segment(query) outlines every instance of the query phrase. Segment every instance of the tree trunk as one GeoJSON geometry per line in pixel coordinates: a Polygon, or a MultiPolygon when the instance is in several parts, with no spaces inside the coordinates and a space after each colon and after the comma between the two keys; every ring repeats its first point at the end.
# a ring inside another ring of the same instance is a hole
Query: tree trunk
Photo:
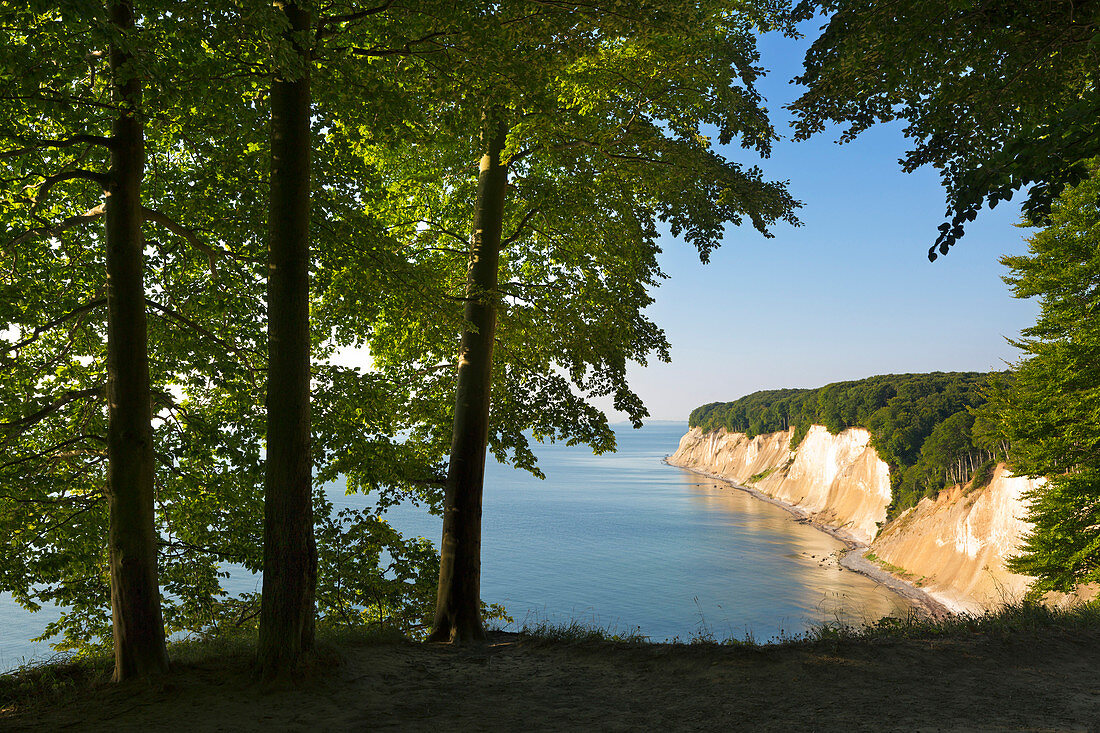
{"type": "Polygon", "coordinates": [[[508,167],[500,161],[508,130],[500,109],[483,114],[482,142],[483,146],[471,240],[464,318],[467,324],[462,333],[459,357],[454,424],[445,499],[439,582],[435,619],[429,640],[455,643],[476,642],[484,639],[480,608],[480,564],[482,497],[490,402],[491,370],[496,322],[497,278],[508,167]]]}
{"type": "Polygon", "coordinates": [[[309,51],[296,43],[312,26],[308,11],[293,2],[283,6],[290,25],[288,34],[302,63],[299,68],[276,75],[271,84],[271,165],[269,223],[267,424],[263,577],[257,665],[265,682],[289,677],[313,645],[317,564],[311,496],[310,359],[309,302],[310,112],[309,51]]]}
{"type": "MultiPolygon", "coordinates": [[[[158,583],[154,501],[154,458],[151,422],[152,414],[143,274],[143,253],[141,189],[144,171],[143,127],[138,112],[141,101],[141,84],[131,71],[131,54],[113,43],[109,51],[114,100],[121,108],[113,124],[105,214],[105,237],[107,280],[107,343],[109,555],[116,681],[162,673],[168,665],[158,583]]],[[[120,34],[126,35],[134,26],[132,1],[118,0],[109,4],[110,22],[120,34]]]]}

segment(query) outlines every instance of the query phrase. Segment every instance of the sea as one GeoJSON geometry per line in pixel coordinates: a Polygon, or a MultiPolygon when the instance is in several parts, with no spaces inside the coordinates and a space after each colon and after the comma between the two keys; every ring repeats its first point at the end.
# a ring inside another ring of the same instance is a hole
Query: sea
{"type": "MultiPolygon", "coordinates": [[[[687,423],[657,422],[636,430],[627,425],[615,425],[618,452],[595,456],[588,447],[548,444],[535,446],[544,480],[488,459],[483,507],[482,596],[485,601],[503,605],[513,620],[505,629],[577,622],[619,635],[643,635],[654,641],[749,639],[764,643],[796,636],[822,624],[866,625],[886,616],[906,616],[912,603],[881,585],[837,564],[844,544],[778,508],[728,484],[663,463],[687,430],[687,423]]],[[[55,608],[29,614],[5,595],[0,595],[0,672],[52,655],[49,643],[28,641],[58,615],[55,608]]],[[[442,519],[410,505],[391,508],[386,517],[403,534],[427,537],[438,545],[442,519]]],[[[336,508],[371,506],[370,496],[346,495],[341,481],[325,486],[336,508]]],[[[259,590],[259,578],[238,574],[226,582],[230,592],[259,590]]]]}

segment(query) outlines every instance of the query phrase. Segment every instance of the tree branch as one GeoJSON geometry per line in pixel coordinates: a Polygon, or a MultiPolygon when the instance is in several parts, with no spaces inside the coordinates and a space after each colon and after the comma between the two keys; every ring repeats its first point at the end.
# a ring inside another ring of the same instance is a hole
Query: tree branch
{"type": "Polygon", "coordinates": [[[10,461],[0,464],[0,470],[11,468],[20,464],[44,458],[60,457],[66,455],[57,453],[62,449],[89,440],[96,440],[102,443],[106,443],[106,439],[102,436],[94,434],[83,434],[69,439],[38,452],[10,461]]]}
{"type": "Polygon", "coordinates": [[[85,398],[102,394],[104,390],[104,384],[81,390],[70,390],[39,411],[32,414],[11,422],[0,422],[0,430],[8,432],[13,436],[23,432],[37,424],[53,413],[74,401],[85,398]]]}
{"type": "Polygon", "coordinates": [[[434,221],[421,219],[417,223],[423,223],[431,230],[444,234],[454,239],[463,244],[464,248],[461,254],[468,254],[469,239],[461,234],[453,231],[434,221]]]}
{"type": "Polygon", "coordinates": [[[10,242],[9,246],[16,247],[29,240],[41,236],[54,237],[69,229],[86,224],[104,215],[105,211],[105,204],[101,204],[81,214],[69,217],[56,225],[39,227],[24,232],[10,242]]]}
{"type": "Polygon", "coordinates": [[[0,152],[0,160],[19,156],[27,153],[46,148],[65,148],[83,144],[111,147],[112,143],[111,139],[103,136],[81,134],[65,139],[52,140],[28,141],[26,147],[0,152]]]}
{"type": "Polygon", "coordinates": [[[40,326],[36,327],[30,336],[8,347],[4,353],[6,353],[17,350],[32,343],[40,337],[45,332],[54,328],[79,315],[106,303],[106,298],[101,298],[89,302],[75,308],[67,313],[52,320],[40,326]]]}
{"type": "Polygon", "coordinates": [[[439,50],[419,52],[412,49],[413,45],[427,43],[438,37],[449,35],[443,32],[435,32],[422,37],[405,42],[400,48],[383,48],[377,47],[366,49],[355,47],[348,48],[355,56],[380,57],[396,55],[405,56],[410,56],[425,53],[438,53],[439,50]]]}
{"type": "Polygon", "coordinates": [[[316,37],[320,39],[333,35],[337,31],[329,29],[332,25],[340,25],[384,12],[390,8],[393,4],[395,0],[388,0],[380,5],[351,13],[323,18],[319,19],[316,37]]]}
{"type": "Polygon", "coordinates": [[[59,183],[70,180],[86,180],[95,182],[105,189],[107,185],[107,175],[105,174],[85,169],[74,169],[49,176],[40,184],[33,200],[36,209],[52,188],[59,183]]]}
{"type": "Polygon", "coordinates": [[[227,350],[235,353],[239,356],[246,367],[252,372],[256,371],[249,360],[248,353],[226,341],[187,317],[166,306],[160,304],[150,299],[146,299],[147,305],[181,324],[193,329],[201,335],[215,342],[227,350]]]}
{"type": "Polygon", "coordinates": [[[202,241],[195,231],[184,226],[164,213],[146,207],[142,208],[144,219],[160,225],[182,238],[194,247],[206,253],[212,281],[217,279],[216,260],[218,256],[224,256],[226,253],[202,241]]]}
{"type": "Polygon", "coordinates": [[[525,213],[512,235],[505,239],[501,244],[502,249],[514,243],[521,235],[529,222],[539,211],[537,208],[532,208],[525,213]]]}

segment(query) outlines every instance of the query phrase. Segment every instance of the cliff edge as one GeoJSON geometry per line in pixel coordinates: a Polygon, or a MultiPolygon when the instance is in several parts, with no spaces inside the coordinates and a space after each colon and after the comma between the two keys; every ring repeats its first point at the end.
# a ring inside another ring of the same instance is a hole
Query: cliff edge
{"type": "Polygon", "coordinates": [[[1012,476],[1003,465],[998,465],[990,484],[978,489],[956,486],[940,492],[935,499],[925,498],[884,527],[871,545],[871,551],[880,562],[888,564],[934,598],[953,610],[975,613],[1022,600],[1032,578],[1008,571],[1004,561],[1017,552],[1031,526],[1024,518],[1027,508],[1023,495],[1037,483],[1027,478],[1012,476]]]}
{"type": "Polygon", "coordinates": [[[833,436],[822,426],[814,425],[794,452],[790,448],[793,429],[749,438],[744,434],[721,430],[707,434],[694,427],[682,438],[678,450],[667,459],[670,464],[714,475],[757,490],[779,501],[802,510],[815,522],[835,529],[860,544],[869,544],[876,535],[891,501],[889,469],[869,444],[871,435],[863,428],[851,428],[833,436]]]}
{"type": "Polygon", "coordinates": [[[871,548],[867,555],[900,578],[910,582],[955,612],[978,612],[1022,599],[1031,578],[1010,572],[1004,563],[1020,546],[1030,526],[1024,519],[1026,508],[1023,495],[1037,484],[1033,480],[1012,476],[1000,465],[988,486],[970,490],[960,485],[940,493],[936,499],[925,499],[889,523],[884,520],[891,500],[889,468],[870,445],[870,434],[862,428],[850,428],[832,436],[824,426],[814,425],[794,451],[790,447],[793,429],[754,437],[722,430],[706,433],[694,427],[682,439],[676,452],[667,459],[670,464],[712,475],[757,491],[806,513],[812,520],[871,548]]]}

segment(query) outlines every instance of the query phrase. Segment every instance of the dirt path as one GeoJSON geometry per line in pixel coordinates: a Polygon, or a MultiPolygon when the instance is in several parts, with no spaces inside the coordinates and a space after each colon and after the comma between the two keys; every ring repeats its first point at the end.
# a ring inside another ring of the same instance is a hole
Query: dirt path
{"type": "Polygon", "coordinates": [[[303,731],[663,731],[759,730],[788,731],[932,731],[939,730],[1100,731],[1100,631],[1075,633],[1055,630],[996,637],[978,634],[961,639],[822,642],[777,648],[547,643],[499,633],[481,652],[407,643],[389,643],[349,648],[323,663],[308,682],[294,689],[264,693],[252,682],[244,661],[190,666],[154,686],[103,687],[62,709],[27,711],[0,718],[0,729],[40,731],[303,731]]]}

